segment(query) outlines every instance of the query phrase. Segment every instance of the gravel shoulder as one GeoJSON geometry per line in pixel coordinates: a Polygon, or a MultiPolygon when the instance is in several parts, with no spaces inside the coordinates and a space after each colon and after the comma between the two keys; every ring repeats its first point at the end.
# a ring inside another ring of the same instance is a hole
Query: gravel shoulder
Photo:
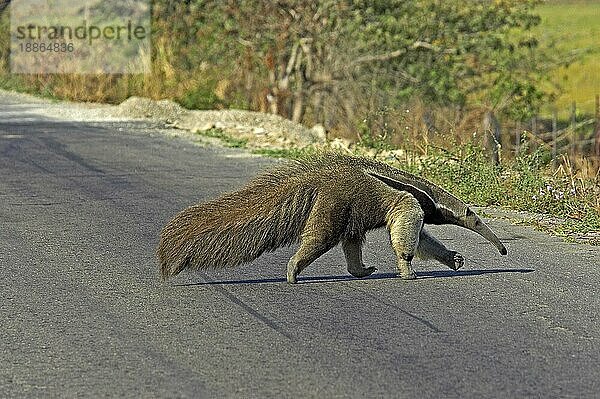
{"type": "Polygon", "coordinates": [[[0,95],[8,101],[22,103],[27,108],[14,110],[19,113],[43,115],[47,117],[80,122],[109,122],[135,120],[143,120],[162,124],[180,131],[174,134],[198,141],[196,133],[207,131],[213,129],[220,129],[226,134],[246,140],[254,147],[284,147],[295,146],[302,147],[313,144],[325,142],[325,134],[317,127],[310,129],[276,115],[240,110],[187,110],[171,100],[154,100],[138,97],[131,97],[118,105],[91,103],[79,103],[64,101],[55,101],[36,97],[31,95],[1,90],[0,95]]]}

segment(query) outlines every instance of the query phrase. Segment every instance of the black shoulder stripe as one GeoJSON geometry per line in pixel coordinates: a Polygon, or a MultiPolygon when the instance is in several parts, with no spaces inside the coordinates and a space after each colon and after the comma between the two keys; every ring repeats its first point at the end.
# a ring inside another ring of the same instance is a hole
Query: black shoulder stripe
{"type": "Polygon", "coordinates": [[[399,191],[404,191],[409,193],[415,197],[419,203],[427,218],[437,214],[437,207],[434,201],[429,194],[413,185],[370,171],[366,171],[367,174],[381,181],[387,185],[399,191]]]}

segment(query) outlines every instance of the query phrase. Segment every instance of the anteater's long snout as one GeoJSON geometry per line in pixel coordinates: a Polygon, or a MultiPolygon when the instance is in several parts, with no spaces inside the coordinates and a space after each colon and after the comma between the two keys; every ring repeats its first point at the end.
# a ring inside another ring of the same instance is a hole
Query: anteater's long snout
{"type": "Polygon", "coordinates": [[[478,219],[478,223],[467,223],[471,226],[464,226],[466,227],[482,236],[498,248],[500,254],[505,255],[507,254],[507,250],[505,246],[491,229],[482,221],[478,219]]]}

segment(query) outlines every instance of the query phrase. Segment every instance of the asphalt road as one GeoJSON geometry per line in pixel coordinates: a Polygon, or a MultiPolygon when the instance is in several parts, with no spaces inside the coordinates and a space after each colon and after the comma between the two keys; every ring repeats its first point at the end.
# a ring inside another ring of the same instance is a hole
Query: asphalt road
{"type": "Polygon", "coordinates": [[[239,186],[270,160],[246,156],[242,151],[197,147],[181,139],[169,138],[147,123],[77,123],[51,120],[26,113],[30,106],[0,98],[0,398],[76,397],[318,398],[417,398],[600,397],[600,248],[565,243],[528,228],[497,221],[490,223],[509,249],[509,255],[501,258],[495,248],[474,233],[451,227],[435,229],[437,236],[467,257],[466,267],[457,273],[435,263],[416,262],[419,279],[407,282],[393,277],[394,257],[384,230],[369,234],[364,262],[380,269],[373,277],[361,281],[348,276],[338,247],[309,267],[295,287],[285,283],[285,265],[294,248],[281,249],[241,268],[207,273],[186,273],[165,284],[159,281],[154,253],[160,229],[180,208],[239,186]]]}

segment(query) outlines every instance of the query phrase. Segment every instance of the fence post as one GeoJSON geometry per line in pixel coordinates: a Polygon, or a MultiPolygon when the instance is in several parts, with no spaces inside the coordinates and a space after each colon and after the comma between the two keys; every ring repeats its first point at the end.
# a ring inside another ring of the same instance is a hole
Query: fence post
{"type": "Polygon", "coordinates": [[[520,152],[521,140],[521,125],[518,121],[516,124],[515,139],[515,157],[518,157],[520,152]]]}
{"type": "Polygon", "coordinates": [[[594,133],[595,141],[595,145],[594,147],[595,151],[595,155],[600,158],[600,95],[597,94],[595,97],[595,135],[594,133]]]}
{"type": "Polygon", "coordinates": [[[485,111],[483,122],[484,140],[484,144],[488,153],[489,158],[493,165],[499,165],[501,153],[500,152],[501,128],[499,123],[492,110],[485,111]]]}
{"type": "Polygon", "coordinates": [[[577,151],[576,145],[577,147],[577,140],[575,136],[575,125],[577,125],[577,104],[574,100],[571,104],[571,157],[575,156],[575,152],[577,151]]]}
{"type": "Polygon", "coordinates": [[[553,110],[552,121],[552,160],[553,168],[556,169],[557,165],[557,118],[558,120],[557,109],[553,110]]]}

